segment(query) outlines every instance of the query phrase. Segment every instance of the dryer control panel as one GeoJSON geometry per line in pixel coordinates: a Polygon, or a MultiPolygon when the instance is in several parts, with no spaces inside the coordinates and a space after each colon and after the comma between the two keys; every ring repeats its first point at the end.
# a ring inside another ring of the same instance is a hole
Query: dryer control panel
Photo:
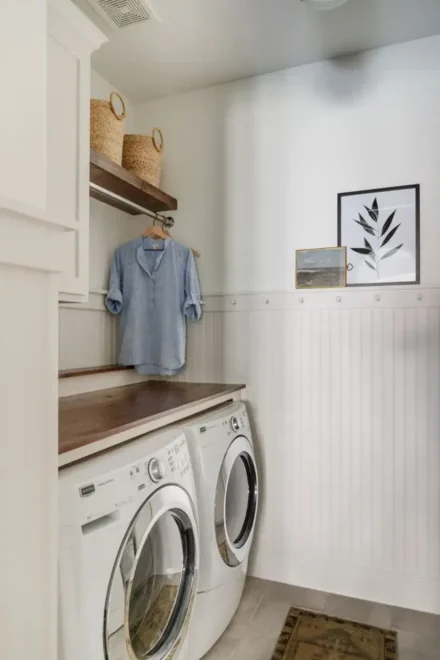
{"type": "Polygon", "coordinates": [[[249,425],[248,417],[246,411],[239,411],[236,415],[232,416],[230,420],[230,426],[233,432],[238,433],[249,425]]]}
{"type": "Polygon", "coordinates": [[[238,412],[230,417],[223,419],[222,423],[223,429],[229,433],[227,434],[232,434],[236,435],[240,433],[249,426],[249,422],[247,414],[245,410],[239,410],[238,412]]]}
{"type": "Polygon", "coordinates": [[[115,511],[139,498],[143,499],[152,491],[166,481],[173,482],[185,476],[190,469],[190,462],[189,453],[185,437],[181,435],[174,443],[163,448],[133,463],[124,466],[109,473],[102,474],[78,485],[78,498],[82,523],[89,522],[115,511]]]}
{"type": "Polygon", "coordinates": [[[249,424],[249,420],[245,405],[241,403],[226,406],[221,410],[202,416],[199,423],[195,424],[189,428],[191,433],[196,434],[202,447],[208,447],[227,437],[231,442],[236,436],[243,435],[247,437],[251,435],[251,430],[249,424]]]}

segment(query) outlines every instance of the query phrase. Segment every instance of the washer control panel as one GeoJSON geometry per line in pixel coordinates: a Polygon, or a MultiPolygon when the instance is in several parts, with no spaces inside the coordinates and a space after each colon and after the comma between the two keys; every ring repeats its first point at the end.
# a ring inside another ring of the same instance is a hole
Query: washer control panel
{"type": "Polygon", "coordinates": [[[189,470],[190,464],[188,449],[186,440],[183,436],[171,446],[168,447],[167,454],[167,459],[170,470],[172,474],[179,474],[182,476],[189,470]]]}
{"type": "Polygon", "coordinates": [[[131,463],[111,472],[96,476],[84,482],[77,483],[77,492],[79,497],[80,515],[84,522],[88,522],[118,509],[135,500],[141,492],[144,497],[167,477],[172,480],[182,477],[190,470],[190,462],[189,453],[185,437],[182,434],[171,444],[135,462],[131,463]]]}

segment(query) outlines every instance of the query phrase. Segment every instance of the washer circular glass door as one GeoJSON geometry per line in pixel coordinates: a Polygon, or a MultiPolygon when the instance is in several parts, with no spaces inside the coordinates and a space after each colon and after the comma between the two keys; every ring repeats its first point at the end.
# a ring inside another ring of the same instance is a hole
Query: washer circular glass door
{"type": "Polygon", "coordinates": [[[173,646],[177,645],[188,621],[196,586],[196,579],[198,567],[198,542],[197,527],[190,498],[184,489],[170,484],[158,490],[145,501],[134,517],[120,547],[112,573],[107,593],[104,615],[104,644],[106,660],[119,660],[127,657],[131,660],[163,659],[173,646]]]}
{"type": "Polygon", "coordinates": [[[232,567],[239,565],[247,558],[252,540],[256,518],[258,502],[258,479],[252,446],[246,437],[240,435],[230,445],[223,460],[218,477],[215,504],[215,530],[217,543],[220,554],[225,563],[232,567]]]}

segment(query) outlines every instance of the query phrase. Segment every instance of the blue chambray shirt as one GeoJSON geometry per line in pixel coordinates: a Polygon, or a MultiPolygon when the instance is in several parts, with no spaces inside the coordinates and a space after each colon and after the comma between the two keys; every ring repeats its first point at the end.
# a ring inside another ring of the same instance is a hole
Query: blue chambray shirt
{"type": "Polygon", "coordinates": [[[151,238],[138,238],[119,247],[115,251],[111,267],[109,291],[106,297],[106,306],[111,313],[120,314],[121,344],[119,363],[123,365],[135,366],[139,373],[151,375],[172,375],[177,373],[185,366],[186,332],[186,318],[197,321],[201,316],[201,296],[194,258],[190,249],[169,238],[165,240],[155,240],[151,238]]]}

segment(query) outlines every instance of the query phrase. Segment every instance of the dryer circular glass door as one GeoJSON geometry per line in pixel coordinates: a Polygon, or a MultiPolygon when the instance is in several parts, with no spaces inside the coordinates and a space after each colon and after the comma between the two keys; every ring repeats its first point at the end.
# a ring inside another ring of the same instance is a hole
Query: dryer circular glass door
{"type": "Polygon", "coordinates": [[[258,476],[252,447],[248,439],[243,436],[238,436],[230,445],[225,455],[220,470],[217,483],[215,505],[215,531],[218,548],[221,556],[225,563],[232,567],[239,565],[247,558],[252,540],[255,525],[258,501],[258,476]]]}
{"type": "Polygon", "coordinates": [[[136,514],[129,527],[119,550],[108,587],[104,615],[104,644],[106,660],[120,660],[127,657],[131,660],[161,660],[180,642],[187,625],[195,592],[199,557],[197,525],[190,498],[180,486],[168,485],[156,491],[145,501],[136,514]]]}

